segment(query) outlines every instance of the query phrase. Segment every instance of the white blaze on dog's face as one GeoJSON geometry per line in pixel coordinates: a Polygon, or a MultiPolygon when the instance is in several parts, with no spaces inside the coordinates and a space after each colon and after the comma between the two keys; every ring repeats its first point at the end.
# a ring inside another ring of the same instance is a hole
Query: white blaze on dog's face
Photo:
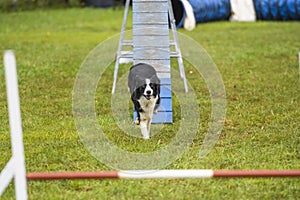
{"type": "Polygon", "coordinates": [[[151,83],[150,79],[146,79],[145,81],[146,83],[146,87],[144,91],[144,96],[147,97],[151,97],[149,96],[153,95],[153,90],[150,85],[150,81],[151,83]]]}

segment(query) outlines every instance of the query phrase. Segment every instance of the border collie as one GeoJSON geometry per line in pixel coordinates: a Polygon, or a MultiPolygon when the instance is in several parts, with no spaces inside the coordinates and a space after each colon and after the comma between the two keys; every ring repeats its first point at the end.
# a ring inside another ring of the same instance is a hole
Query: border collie
{"type": "Polygon", "coordinates": [[[152,119],[153,113],[157,113],[157,109],[160,103],[160,81],[157,75],[155,69],[151,65],[143,63],[138,64],[134,65],[130,68],[130,72],[128,76],[128,85],[131,95],[131,99],[134,105],[135,110],[137,113],[137,117],[134,124],[140,125],[141,131],[144,139],[149,139],[150,135],[150,126],[152,119]]]}

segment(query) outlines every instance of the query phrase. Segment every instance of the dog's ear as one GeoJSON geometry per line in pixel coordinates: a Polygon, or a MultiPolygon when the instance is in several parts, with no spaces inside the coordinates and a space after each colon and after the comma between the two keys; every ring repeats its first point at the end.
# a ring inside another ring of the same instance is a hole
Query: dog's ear
{"type": "Polygon", "coordinates": [[[150,79],[153,84],[154,82],[155,94],[156,96],[157,94],[159,98],[160,96],[160,79],[156,76],[158,75],[153,75],[150,79]]]}

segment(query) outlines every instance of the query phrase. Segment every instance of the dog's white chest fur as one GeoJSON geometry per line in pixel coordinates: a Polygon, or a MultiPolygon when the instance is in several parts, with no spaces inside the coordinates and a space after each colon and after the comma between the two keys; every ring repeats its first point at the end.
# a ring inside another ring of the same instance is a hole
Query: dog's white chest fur
{"type": "Polygon", "coordinates": [[[140,126],[142,134],[144,138],[145,139],[149,139],[150,135],[150,127],[154,110],[158,97],[153,98],[152,96],[150,100],[146,99],[144,96],[140,98],[139,102],[143,111],[144,112],[140,112],[140,126]]]}
{"type": "Polygon", "coordinates": [[[154,98],[152,96],[150,100],[146,99],[143,95],[138,101],[140,103],[141,107],[144,112],[139,113],[141,114],[141,120],[148,120],[152,119],[152,116],[154,109],[155,106],[158,98],[156,98],[158,97],[154,98]]]}

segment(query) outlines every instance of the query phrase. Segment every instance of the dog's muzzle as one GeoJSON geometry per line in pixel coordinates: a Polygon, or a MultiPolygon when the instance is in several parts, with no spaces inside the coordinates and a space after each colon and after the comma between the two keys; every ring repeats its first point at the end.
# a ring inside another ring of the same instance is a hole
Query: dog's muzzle
{"type": "Polygon", "coordinates": [[[148,100],[150,100],[151,99],[151,95],[144,95],[144,97],[148,100]]]}
{"type": "Polygon", "coordinates": [[[147,90],[145,93],[147,94],[144,94],[144,97],[148,100],[152,99],[151,98],[152,92],[151,90],[147,90]]]}

